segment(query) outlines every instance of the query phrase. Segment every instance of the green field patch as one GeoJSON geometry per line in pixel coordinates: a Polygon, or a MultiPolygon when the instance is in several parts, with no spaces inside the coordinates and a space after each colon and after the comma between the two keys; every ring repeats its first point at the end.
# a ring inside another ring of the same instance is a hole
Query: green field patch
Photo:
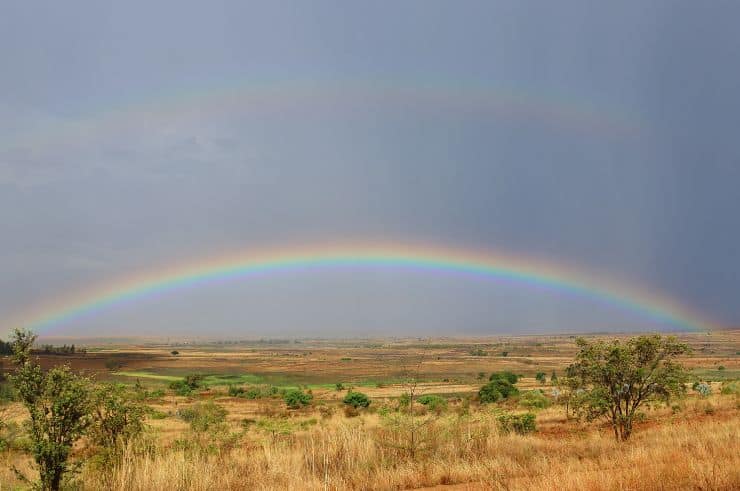
{"type": "Polygon", "coordinates": [[[723,381],[728,380],[735,380],[740,379],[740,370],[734,369],[727,369],[721,370],[718,368],[699,368],[691,370],[691,373],[697,378],[703,380],[723,381]]]}
{"type": "Polygon", "coordinates": [[[260,376],[252,374],[212,374],[210,375],[205,375],[202,384],[206,386],[233,385],[254,384],[259,384],[264,382],[264,378],[260,376]]]}
{"type": "Polygon", "coordinates": [[[183,378],[178,376],[155,374],[147,372],[135,371],[117,371],[115,372],[111,372],[111,375],[118,376],[150,379],[166,381],[175,381],[180,380],[183,378]]]}

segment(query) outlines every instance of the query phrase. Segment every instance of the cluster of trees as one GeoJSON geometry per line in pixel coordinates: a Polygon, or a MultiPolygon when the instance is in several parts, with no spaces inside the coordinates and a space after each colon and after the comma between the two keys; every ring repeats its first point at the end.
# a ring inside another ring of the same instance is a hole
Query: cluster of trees
{"type": "Polygon", "coordinates": [[[85,350],[76,351],[75,344],[68,345],[65,344],[61,346],[55,346],[50,344],[46,344],[41,346],[41,351],[43,354],[66,355],[72,355],[76,353],[76,352],[84,354],[85,350]]]}
{"type": "MultiPolygon", "coordinates": [[[[90,380],[74,373],[66,366],[58,366],[44,372],[32,356],[32,349],[37,336],[29,331],[16,330],[11,344],[15,369],[10,378],[15,387],[20,401],[29,413],[27,429],[31,444],[30,450],[40,477],[35,487],[53,491],[59,490],[65,478],[77,468],[69,462],[70,454],[75,443],[84,436],[108,458],[112,458],[123,443],[141,432],[146,408],[134,399],[129,397],[125,386],[110,384],[93,385],[90,380]]],[[[27,477],[19,476],[28,481],[27,477]]]]}

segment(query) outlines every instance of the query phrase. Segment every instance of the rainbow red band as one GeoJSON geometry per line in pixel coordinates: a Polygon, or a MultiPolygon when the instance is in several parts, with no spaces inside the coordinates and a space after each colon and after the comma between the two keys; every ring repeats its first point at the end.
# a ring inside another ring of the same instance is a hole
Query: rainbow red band
{"type": "Polygon", "coordinates": [[[43,333],[54,327],[61,327],[76,319],[93,314],[113,305],[184,287],[202,287],[214,281],[294,271],[311,270],[386,268],[467,274],[499,281],[555,290],[582,297],[621,308],[638,314],[649,320],[688,330],[710,330],[718,327],[711,322],[689,312],[678,304],[656,294],[610,284],[594,276],[530,259],[496,254],[404,244],[321,246],[269,252],[259,251],[227,256],[137,276],[69,298],[63,299],[52,305],[41,308],[17,324],[43,333]]]}

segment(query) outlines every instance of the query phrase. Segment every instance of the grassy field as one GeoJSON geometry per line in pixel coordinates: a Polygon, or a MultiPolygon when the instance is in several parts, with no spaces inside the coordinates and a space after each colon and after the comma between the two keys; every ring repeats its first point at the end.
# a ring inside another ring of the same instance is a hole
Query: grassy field
{"type": "MultiPolygon", "coordinates": [[[[97,380],[139,385],[151,410],[144,438],[125,448],[125,457],[102,469],[84,441],[75,449],[75,458],[85,461],[74,486],[84,489],[416,489],[740,489],[740,406],[736,386],[740,371],[740,330],[717,333],[680,335],[694,352],[681,360],[697,380],[708,381],[713,393],[705,398],[690,390],[688,398],[669,407],[656,405],[640,419],[630,442],[615,442],[610,427],[602,422],[585,423],[568,417],[553,391],[552,371],[561,376],[577,351],[573,336],[531,336],[478,339],[304,340],[273,344],[254,342],[191,344],[142,343],[112,346],[90,342],[88,352],[67,356],[41,356],[43,366],[65,363],[97,380]],[[475,395],[490,373],[505,370],[520,374],[519,391],[542,389],[549,401],[545,409],[525,409],[518,398],[487,405],[478,404],[475,395]],[[447,405],[432,412],[421,406],[408,420],[392,422],[410,372],[418,378],[418,393],[442,395],[447,405]],[[185,410],[211,402],[226,410],[226,422],[205,433],[195,432],[183,416],[185,410]],[[534,410],[538,431],[524,435],[502,432],[496,423],[503,412],[519,413],[534,410]],[[280,394],[289,388],[301,388],[314,396],[310,404],[299,409],[288,409],[280,394]],[[368,395],[373,401],[367,410],[347,411],[341,401],[352,388],[368,395]],[[200,374],[199,387],[186,395],[177,395],[168,386],[190,374],[200,374]],[[405,442],[416,421],[419,450],[410,456],[405,442]],[[236,388],[262,392],[255,398],[229,395],[236,388]],[[534,378],[539,371],[548,375],[544,383],[534,378]]],[[[18,402],[3,405],[3,418],[17,434],[0,456],[0,489],[25,489],[11,468],[33,475],[18,425],[27,416],[18,402]]]]}

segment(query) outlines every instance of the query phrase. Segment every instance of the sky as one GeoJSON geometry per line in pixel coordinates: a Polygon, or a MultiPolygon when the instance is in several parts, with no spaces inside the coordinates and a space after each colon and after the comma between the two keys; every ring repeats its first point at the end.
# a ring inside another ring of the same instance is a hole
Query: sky
{"type": "MultiPolygon", "coordinates": [[[[513,254],[594,273],[607,280],[658,293],[722,325],[740,325],[740,96],[739,2],[638,1],[610,2],[577,1],[231,2],[44,2],[7,0],[0,11],[0,331],[21,325],[54,299],[172,264],[187,264],[235,251],[339,242],[406,242],[513,254]]],[[[55,335],[346,336],[568,332],[664,328],[639,315],[562,292],[451,275],[396,270],[360,271],[296,271],[169,292],[110,307],[52,328],[55,335]]]]}

